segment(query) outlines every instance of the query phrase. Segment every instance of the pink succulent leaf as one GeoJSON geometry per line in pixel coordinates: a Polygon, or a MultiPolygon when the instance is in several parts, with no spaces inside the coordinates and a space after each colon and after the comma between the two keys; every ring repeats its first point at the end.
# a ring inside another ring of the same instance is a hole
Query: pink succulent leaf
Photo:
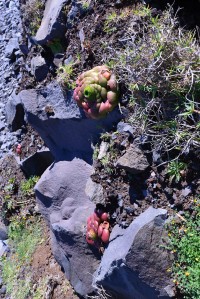
{"type": "Polygon", "coordinates": [[[90,239],[86,236],[86,240],[88,244],[93,245],[95,244],[94,240],[90,239]]]}
{"type": "Polygon", "coordinates": [[[103,227],[101,223],[98,228],[98,237],[102,238],[101,237],[103,232],[103,227]]]}
{"type": "Polygon", "coordinates": [[[94,211],[93,216],[96,221],[98,221],[99,224],[101,222],[101,220],[97,213],[95,212],[94,211]]]}
{"type": "Polygon", "coordinates": [[[107,221],[108,219],[109,218],[107,213],[105,212],[103,213],[102,213],[100,218],[101,218],[102,221],[107,221]]]}
{"type": "Polygon", "coordinates": [[[101,237],[102,242],[107,243],[109,242],[110,233],[108,229],[103,229],[103,231],[101,237]]]}

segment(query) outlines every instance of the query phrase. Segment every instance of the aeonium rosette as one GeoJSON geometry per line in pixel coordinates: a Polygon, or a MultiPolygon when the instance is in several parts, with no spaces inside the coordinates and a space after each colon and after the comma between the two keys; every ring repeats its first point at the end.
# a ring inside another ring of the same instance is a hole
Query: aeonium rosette
{"type": "Polygon", "coordinates": [[[110,234],[109,227],[110,226],[108,221],[108,217],[109,218],[107,213],[100,210],[95,210],[94,213],[89,216],[87,220],[87,227],[86,236],[86,240],[88,244],[93,245],[98,248],[100,248],[103,242],[104,243],[108,243],[110,234]]]}
{"type": "Polygon", "coordinates": [[[118,86],[116,76],[111,72],[107,66],[103,65],[104,66],[97,66],[92,69],[81,74],[76,81],[76,87],[74,91],[73,98],[77,103],[79,107],[82,107],[87,117],[94,119],[98,119],[104,117],[116,107],[118,103],[118,86]]]}

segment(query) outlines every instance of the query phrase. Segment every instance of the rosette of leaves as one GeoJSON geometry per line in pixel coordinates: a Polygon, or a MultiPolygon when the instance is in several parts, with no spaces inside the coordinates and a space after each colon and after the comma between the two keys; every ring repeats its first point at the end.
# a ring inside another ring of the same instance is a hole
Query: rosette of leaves
{"type": "Polygon", "coordinates": [[[87,117],[94,119],[99,119],[104,117],[116,107],[118,103],[118,86],[116,76],[111,72],[107,66],[103,65],[104,66],[97,66],[92,69],[81,74],[76,81],[76,87],[74,91],[73,98],[77,103],[79,107],[82,107],[87,117]]]}
{"type": "Polygon", "coordinates": [[[95,210],[93,214],[88,217],[87,222],[86,239],[87,243],[94,246],[98,248],[100,248],[102,244],[105,244],[109,242],[109,239],[110,235],[108,218],[109,218],[107,213],[100,210],[95,210]]]}

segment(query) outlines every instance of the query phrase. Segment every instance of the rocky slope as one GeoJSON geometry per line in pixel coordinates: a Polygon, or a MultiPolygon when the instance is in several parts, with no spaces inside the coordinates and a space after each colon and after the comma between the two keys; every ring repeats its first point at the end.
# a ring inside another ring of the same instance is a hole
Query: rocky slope
{"type": "MultiPolygon", "coordinates": [[[[182,298],[176,291],[169,271],[173,261],[173,255],[165,249],[167,238],[165,226],[171,216],[178,212],[183,216],[186,210],[193,214],[195,198],[200,195],[198,167],[200,163],[198,151],[198,131],[195,127],[199,120],[198,103],[195,102],[194,115],[186,120],[180,115],[186,111],[181,103],[175,111],[173,105],[168,104],[179,100],[169,93],[170,87],[157,73],[165,75],[166,63],[171,63],[170,55],[176,33],[177,24],[170,13],[161,11],[162,6],[149,8],[135,4],[135,1],[72,1],[62,0],[58,1],[46,0],[44,10],[34,1],[23,1],[23,25],[28,37],[23,33],[18,2],[10,1],[0,4],[7,23],[2,25],[1,68],[2,83],[0,108],[1,158],[11,150],[26,175],[42,175],[35,188],[37,203],[50,231],[52,251],[58,263],[80,298],[112,298],[129,299],[182,298]],[[81,108],[77,106],[72,96],[74,81],[79,74],[105,62],[117,73],[120,90],[120,105],[110,112],[106,118],[98,120],[88,119],[81,108]],[[95,209],[104,211],[109,215],[110,237],[108,244],[101,243],[96,247],[86,242],[87,220],[95,209]],[[150,30],[166,29],[167,25],[172,35],[172,43],[158,49],[153,47],[158,41],[152,40],[156,34],[150,30]],[[30,5],[32,14],[38,10],[43,17],[34,27],[38,29],[33,32],[33,21],[29,27],[30,5]],[[174,122],[179,122],[190,130],[184,135],[174,134],[174,122]],[[129,59],[134,52],[135,46],[138,54],[142,48],[147,56],[137,62],[137,54],[133,60],[129,59]],[[170,172],[166,165],[182,158],[178,170],[170,172]],[[153,54],[148,52],[148,43],[152,44],[153,54]],[[16,147],[19,142],[21,147],[17,157],[16,147]],[[162,55],[168,55],[166,59],[162,60],[162,55]],[[135,62],[138,66],[133,70],[135,62]],[[156,90],[152,82],[157,84],[156,90]],[[148,63],[151,67],[149,72],[148,63]]],[[[195,67],[199,68],[197,58],[199,49],[195,43],[191,64],[194,68],[193,77],[195,82],[199,82],[195,67]]],[[[182,81],[173,81],[173,87],[180,93],[184,93],[187,86],[188,72],[182,81]]],[[[195,84],[192,96],[190,87],[187,97],[198,95],[198,84],[195,84]]],[[[177,75],[178,79],[182,80],[181,75],[177,75]]]]}
{"type": "Polygon", "coordinates": [[[1,81],[0,92],[0,129],[1,133],[0,142],[0,157],[3,157],[4,153],[11,149],[13,145],[17,143],[21,136],[21,129],[12,133],[9,131],[5,113],[6,111],[5,106],[8,101],[9,97],[19,85],[22,75],[20,72],[20,70],[23,64],[23,54],[20,49],[19,45],[22,39],[22,26],[19,7],[20,7],[19,1],[4,1],[0,3],[1,19],[0,18],[1,33],[1,42],[0,51],[1,55],[0,72],[1,81]]]}

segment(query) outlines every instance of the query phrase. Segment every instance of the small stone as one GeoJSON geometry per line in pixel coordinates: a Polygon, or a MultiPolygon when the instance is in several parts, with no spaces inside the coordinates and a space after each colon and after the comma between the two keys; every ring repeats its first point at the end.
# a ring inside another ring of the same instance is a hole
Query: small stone
{"type": "Polygon", "coordinates": [[[20,137],[22,134],[22,129],[18,129],[17,131],[13,132],[13,136],[14,135],[18,137],[20,137]]]}
{"type": "Polygon", "coordinates": [[[187,187],[181,191],[181,193],[184,197],[188,196],[191,192],[191,191],[190,187],[187,187]]]}
{"type": "Polygon", "coordinates": [[[125,221],[122,221],[121,224],[122,228],[126,228],[130,225],[125,221]]]}
{"type": "Polygon", "coordinates": [[[0,131],[4,129],[5,127],[5,122],[4,124],[1,120],[0,123],[0,131]]]}
{"type": "Polygon", "coordinates": [[[119,122],[117,126],[117,129],[119,133],[122,133],[127,132],[133,135],[135,131],[133,127],[127,123],[119,122]]]}
{"type": "Polygon", "coordinates": [[[7,144],[5,143],[4,142],[1,146],[1,150],[3,150],[3,151],[7,148],[7,144]]]}
{"type": "Polygon", "coordinates": [[[134,210],[133,208],[129,207],[125,207],[125,209],[128,215],[129,213],[129,215],[133,214],[134,210]]]}
{"type": "Polygon", "coordinates": [[[136,145],[132,144],[130,147],[122,157],[120,157],[116,163],[116,167],[118,167],[124,169],[133,174],[137,174],[142,172],[146,170],[149,165],[149,164],[146,157],[143,153],[136,145]]]}
{"type": "Polygon", "coordinates": [[[184,211],[180,211],[177,213],[183,216],[185,213],[184,211]]]}
{"type": "Polygon", "coordinates": [[[0,219],[0,240],[7,240],[8,238],[8,233],[7,228],[1,221],[0,219]]]}
{"type": "Polygon", "coordinates": [[[169,297],[172,298],[174,298],[175,294],[174,289],[172,285],[169,285],[164,288],[164,289],[169,297]]]}
{"type": "Polygon", "coordinates": [[[153,158],[153,162],[158,164],[162,162],[161,155],[160,156],[160,151],[153,150],[152,157],[153,158]]]}
{"type": "Polygon", "coordinates": [[[24,55],[27,55],[29,53],[29,49],[28,48],[25,44],[21,44],[19,47],[21,51],[24,55]]]}
{"type": "Polygon", "coordinates": [[[34,211],[35,213],[39,213],[40,209],[39,211],[39,207],[37,203],[34,207],[34,211]]]}
{"type": "Polygon", "coordinates": [[[44,58],[40,56],[35,56],[37,57],[32,58],[31,63],[31,72],[33,76],[34,74],[35,79],[40,82],[41,81],[43,81],[46,77],[48,73],[49,69],[49,68],[46,63],[44,58]]]}
{"type": "Polygon", "coordinates": [[[117,217],[117,213],[115,211],[111,216],[112,219],[116,219],[117,217]]]}
{"type": "Polygon", "coordinates": [[[171,188],[167,187],[164,189],[164,192],[168,195],[172,195],[173,191],[171,188]]]}
{"type": "Polygon", "coordinates": [[[121,146],[126,147],[128,146],[128,140],[124,139],[126,140],[123,140],[120,144],[121,146]]]}
{"type": "Polygon", "coordinates": [[[15,131],[21,128],[21,127],[24,123],[24,112],[23,107],[19,98],[15,93],[14,91],[11,96],[9,98],[6,104],[6,115],[8,126],[11,131],[15,131]]]}
{"type": "Polygon", "coordinates": [[[0,257],[4,255],[5,253],[9,251],[9,247],[7,245],[4,241],[0,240],[0,257]]]}
{"type": "Polygon", "coordinates": [[[100,160],[104,157],[106,156],[109,146],[109,143],[102,141],[100,145],[99,153],[98,156],[98,160],[100,160]]]}
{"type": "Polygon", "coordinates": [[[121,198],[118,202],[119,207],[123,207],[123,200],[121,198]]]}
{"type": "Polygon", "coordinates": [[[6,58],[10,58],[10,60],[13,56],[14,54],[14,51],[18,50],[19,48],[18,38],[11,38],[6,46],[5,51],[5,56],[6,58]]]}
{"type": "Polygon", "coordinates": [[[71,54],[67,59],[64,60],[64,64],[67,65],[71,64],[73,62],[73,58],[71,54]]]}
{"type": "Polygon", "coordinates": [[[0,294],[3,294],[1,295],[6,294],[6,287],[7,286],[3,285],[0,290],[0,294]]]}
{"type": "Polygon", "coordinates": [[[57,68],[58,67],[59,67],[61,64],[62,66],[64,54],[61,54],[59,53],[54,55],[54,60],[53,61],[57,68]]]}
{"type": "Polygon", "coordinates": [[[117,136],[114,132],[111,136],[112,141],[113,140],[116,140],[117,138],[117,136]]]}

